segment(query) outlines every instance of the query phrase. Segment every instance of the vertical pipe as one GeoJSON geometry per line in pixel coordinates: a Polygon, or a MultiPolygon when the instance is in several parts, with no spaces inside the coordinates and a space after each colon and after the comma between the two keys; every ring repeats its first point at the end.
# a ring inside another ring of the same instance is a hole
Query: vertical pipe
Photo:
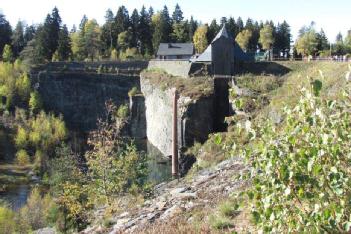
{"type": "Polygon", "coordinates": [[[177,140],[178,140],[177,117],[177,108],[178,94],[176,89],[174,93],[173,104],[173,120],[172,145],[173,154],[172,155],[172,176],[177,177],[178,175],[178,144],[177,140]]]}

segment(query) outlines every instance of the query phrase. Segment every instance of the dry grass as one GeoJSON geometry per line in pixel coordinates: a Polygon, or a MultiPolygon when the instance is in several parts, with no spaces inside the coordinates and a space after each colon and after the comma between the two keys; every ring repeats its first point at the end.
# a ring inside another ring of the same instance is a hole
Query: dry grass
{"type": "Polygon", "coordinates": [[[148,70],[141,73],[141,79],[148,79],[151,84],[157,85],[163,90],[171,89],[172,88],[176,88],[179,93],[183,96],[189,97],[193,99],[198,99],[202,97],[206,97],[213,94],[213,80],[209,77],[202,77],[186,78],[176,77],[169,74],[165,72],[152,69],[154,70],[148,70]]]}

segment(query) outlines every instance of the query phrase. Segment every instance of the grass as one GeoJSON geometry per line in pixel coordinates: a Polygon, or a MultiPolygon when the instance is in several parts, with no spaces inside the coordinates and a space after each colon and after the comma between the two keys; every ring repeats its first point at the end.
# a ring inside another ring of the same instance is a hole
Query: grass
{"type": "Polygon", "coordinates": [[[183,96],[189,97],[196,100],[200,98],[209,96],[213,94],[213,80],[209,77],[204,77],[184,78],[173,76],[160,69],[149,69],[151,70],[146,70],[141,73],[141,79],[145,79],[149,80],[151,84],[159,86],[163,90],[167,90],[175,87],[182,97],[183,96]]]}

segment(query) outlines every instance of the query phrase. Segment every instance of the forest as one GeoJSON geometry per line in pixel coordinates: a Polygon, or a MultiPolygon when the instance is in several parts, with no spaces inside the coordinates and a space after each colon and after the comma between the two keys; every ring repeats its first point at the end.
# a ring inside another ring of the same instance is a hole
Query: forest
{"type": "MultiPolygon", "coordinates": [[[[273,21],[259,22],[249,18],[244,23],[242,18],[224,17],[218,23],[215,19],[209,24],[203,24],[192,17],[188,19],[184,19],[181,7],[177,4],[171,15],[166,5],[162,10],[155,11],[151,6],[148,10],[143,6],[139,11],[135,8],[130,15],[125,6],[120,6],[115,14],[111,9],[106,10],[105,23],[100,26],[95,19],[88,19],[85,15],[78,26],[74,26],[69,30],[60,17],[59,10],[55,7],[42,23],[37,25],[28,25],[20,21],[12,28],[4,15],[0,15],[0,56],[5,60],[13,61],[19,57],[31,64],[36,64],[48,61],[77,61],[143,59],[152,58],[157,51],[160,42],[194,42],[197,53],[201,53],[211,42],[222,26],[226,25],[227,29],[244,50],[254,52],[273,48],[278,52],[289,52],[291,48],[292,37],[289,24],[285,21],[280,23],[274,23],[273,21]]],[[[310,55],[330,56],[330,43],[323,30],[317,32],[312,21],[310,25],[302,27],[294,46],[295,58],[299,55],[305,56],[310,55]]],[[[351,43],[351,32],[344,40],[341,34],[337,34],[336,43],[332,45],[332,55],[341,55],[350,53],[351,43]]]]}

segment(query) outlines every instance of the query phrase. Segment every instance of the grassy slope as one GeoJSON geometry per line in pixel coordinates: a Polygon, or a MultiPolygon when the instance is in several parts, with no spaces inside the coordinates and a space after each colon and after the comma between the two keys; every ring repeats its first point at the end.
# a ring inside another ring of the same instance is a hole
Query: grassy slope
{"type": "MultiPolygon", "coordinates": [[[[255,99],[257,106],[253,110],[252,117],[254,121],[263,121],[272,111],[281,113],[284,106],[292,107],[298,102],[301,88],[304,87],[309,88],[310,77],[314,79],[320,79],[323,83],[322,96],[330,98],[336,98],[341,94],[341,90],[345,83],[345,75],[348,69],[348,64],[344,63],[322,62],[313,62],[309,63],[301,62],[281,62],[278,64],[290,69],[290,71],[284,75],[274,75],[264,72],[266,74],[260,74],[248,73],[240,75],[237,79],[237,84],[242,88],[247,88],[254,93],[255,97],[245,97],[248,99],[255,99]],[[263,97],[269,102],[256,102],[263,97]],[[321,76],[322,71],[323,77],[321,76]]],[[[200,216],[205,216],[212,213],[220,213],[222,218],[219,218],[211,227],[212,231],[216,232],[216,222],[228,222],[237,227],[246,228],[252,231],[254,228],[250,223],[249,207],[247,207],[237,216],[224,215],[223,209],[230,209],[231,199],[226,199],[216,204],[214,210],[206,211],[202,211],[200,216]]],[[[199,164],[194,167],[188,176],[193,176],[196,172],[198,167],[203,168],[212,166],[229,157],[221,152],[221,148],[214,144],[214,138],[210,137],[208,141],[202,146],[196,145],[198,156],[198,160],[199,164]]],[[[221,135],[225,138],[241,138],[230,131],[221,135]]],[[[244,147],[244,143],[236,139],[238,143],[238,147],[244,147]]],[[[273,67],[270,63],[270,69],[273,67]]]]}

